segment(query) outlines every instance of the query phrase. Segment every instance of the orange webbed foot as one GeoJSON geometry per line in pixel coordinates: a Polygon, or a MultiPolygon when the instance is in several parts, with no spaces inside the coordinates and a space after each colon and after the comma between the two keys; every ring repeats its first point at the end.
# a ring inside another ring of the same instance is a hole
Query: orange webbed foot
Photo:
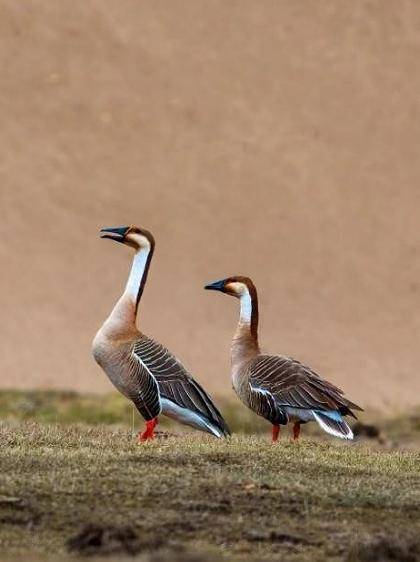
{"type": "Polygon", "coordinates": [[[139,432],[138,439],[138,443],[142,443],[146,441],[154,439],[155,435],[154,434],[154,430],[156,426],[158,423],[158,417],[153,419],[146,422],[146,428],[143,432],[139,432]]]}
{"type": "Polygon", "coordinates": [[[301,427],[301,426],[300,422],[295,422],[293,426],[293,436],[292,440],[293,442],[298,440],[300,435],[301,427]]]}
{"type": "Polygon", "coordinates": [[[278,425],[273,425],[272,428],[272,443],[273,443],[277,442],[280,434],[280,426],[278,425]]]}

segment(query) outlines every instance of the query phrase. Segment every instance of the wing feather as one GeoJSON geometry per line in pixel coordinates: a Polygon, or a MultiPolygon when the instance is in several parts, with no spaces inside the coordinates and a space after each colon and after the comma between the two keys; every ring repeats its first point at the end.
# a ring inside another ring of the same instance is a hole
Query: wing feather
{"type": "Polygon", "coordinates": [[[157,417],[161,411],[161,407],[159,391],[157,382],[150,371],[144,363],[133,353],[130,358],[129,364],[132,380],[136,382],[129,392],[129,396],[142,416],[146,421],[157,417]]]}
{"type": "Polygon", "coordinates": [[[350,408],[362,409],[346,399],[342,390],[322,378],[316,373],[298,361],[287,357],[267,356],[261,355],[251,361],[246,369],[251,389],[261,393],[267,392],[274,397],[277,405],[281,408],[285,407],[324,410],[339,410],[343,415],[348,414],[353,415],[350,408]]]}
{"type": "Polygon", "coordinates": [[[160,395],[164,398],[171,401],[181,408],[185,408],[200,416],[209,423],[213,425],[225,435],[230,434],[228,426],[210,397],[197,381],[193,378],[179,361],[162,345],[143,335],[135,346],[135,352],[146,364],[151,371],[158,384],[160,395]]]}

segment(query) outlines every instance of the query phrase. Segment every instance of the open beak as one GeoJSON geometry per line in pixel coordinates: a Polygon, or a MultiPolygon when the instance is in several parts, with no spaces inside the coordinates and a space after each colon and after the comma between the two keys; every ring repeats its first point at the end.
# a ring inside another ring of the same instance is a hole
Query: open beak
{"type": "Polygon", "coordinates": [[[126,234],[129,229],[129,227],[125,226],[123,227],[103,228],[100,232],[100,237],[103,238],[108,238],[119,242],[123,242],[126,234]]]}
{"type": "Polygon", "coordinates": [[[224,289],[225,284],[225,280],[221,280],[205,285],[204,289],[205,288],[207,290],[212,290],[223,291],[224,289]]]}

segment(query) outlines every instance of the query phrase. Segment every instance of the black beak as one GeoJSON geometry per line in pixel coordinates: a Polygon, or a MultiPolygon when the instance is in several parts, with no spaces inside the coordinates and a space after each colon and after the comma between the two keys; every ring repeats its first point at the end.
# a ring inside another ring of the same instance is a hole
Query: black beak
{"type": "Polygon", "coordinates": [[[205,285],[204,289],[205,288],[207,290],[211,290],[224,291],[225,281],[226,280],[221,280],[205,285]]]}
{"type": "Polygon", "coordinates": [[[129,229],[129,227],[125,226],[123,227],[103,228],[100,232],[100,237],[103,238],[108,238],[119,242],[123,242],[126,234],[129,229]]]}

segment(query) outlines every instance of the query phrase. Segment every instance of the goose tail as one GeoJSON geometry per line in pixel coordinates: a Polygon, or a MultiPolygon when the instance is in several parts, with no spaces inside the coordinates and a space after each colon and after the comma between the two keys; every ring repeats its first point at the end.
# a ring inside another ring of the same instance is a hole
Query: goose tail
{"type": "Polygon", "coordinates": [[[313,411],[314,418],[322,429],[328,433],[339,438],[351,440],[354,436],[352,431],[350,427],[342,417],[338,411],[313,411]]]}

